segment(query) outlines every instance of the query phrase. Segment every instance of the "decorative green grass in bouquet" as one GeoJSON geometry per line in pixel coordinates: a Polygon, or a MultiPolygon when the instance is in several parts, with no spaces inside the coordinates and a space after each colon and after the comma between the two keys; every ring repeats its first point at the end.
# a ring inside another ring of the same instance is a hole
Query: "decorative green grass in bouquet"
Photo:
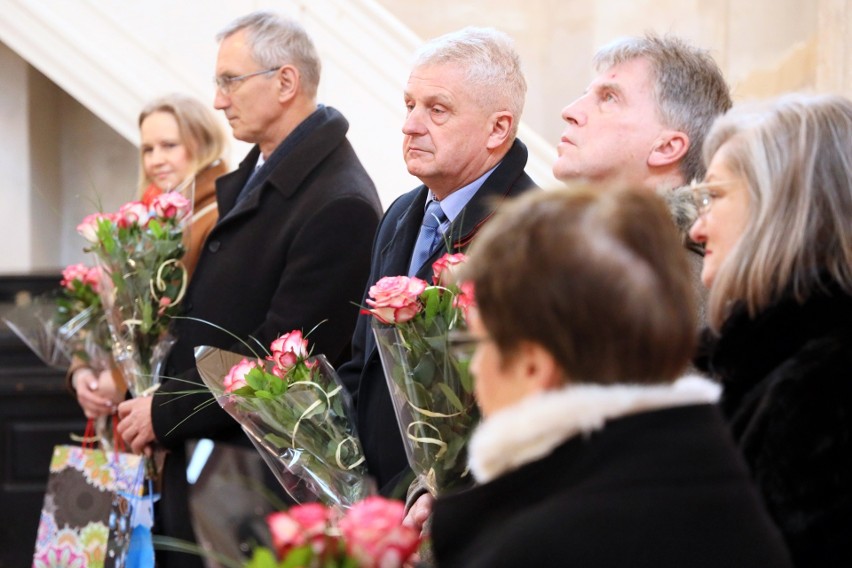
{"type": "Polygon", "coordinates": [[[193,180],[178,189],[155,197],[149,206],[135,201],[124,204],[117,213],[107,214],[98,213],[87,216],[76,229],[91,244],[87,250],[95,253],[102,271],[100,295],[113,340],[113,359],[120,366],[132,396],[144,396],[153,392],[159,384],[160,370],[175,339],[168,334],[170,316],[177,314],[186,289],[188,274],[181,260],[186,252],[184,242],[192,209],[193,180]]]}
{"type": "Polygon", "coordinates": [[[465,312],[474,299],[465,285],[460,286],[450,281],[452,268],[465,261],[464,254],[444,255],[433,266],[433,286],[420,279],[402,276],[381,278],[368,292],[366,312],[375,317],[372,326],[410,466],[421,482],[435,496],[467,483],[467,443],[480,418],[473,394],[473,382],[469,369],[470,357],[453,348],[452,334],[466,329],[465,312]]]}
{"type": "Polygon", "coordinates": [[[222,408],[240,423],[286,491],[299,503],[321,500],[327,503],[348,507],[372,493],[372,484],[367,475],[364,456],[351,419],[351,403],[347,392],[324,355],[310,356],[306,340],[297,329],[280,337],[270,345],[271,354],[265,357],[249,358],[243,355],[211,347],[196,348],[197,367],[202,378],[222,408]]]}

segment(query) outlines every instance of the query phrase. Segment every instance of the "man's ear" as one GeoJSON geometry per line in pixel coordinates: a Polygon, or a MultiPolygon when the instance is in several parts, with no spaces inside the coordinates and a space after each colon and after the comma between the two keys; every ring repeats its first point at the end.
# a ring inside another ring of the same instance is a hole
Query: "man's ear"
{"type": "Polygon", "coordinates": [[[491,132],[486,147],[490,150],[500,147],[509,139],[514,123],[514,117],[509,111],[499,111],[492,114],[490,118],[491,132]]]}
{"type": "Polygon", "coordinates": [[[291,65],[284,65],[277,71],[276,78],[278,85],[279,94],[278,96],[279,102],[284,103],[289,101],[295,97],[299,89],[301,76],[298,69],[291,65]]]}
{"type": "Polygon", "coordinates": [[[690,141],[686,133],[674,130],[666,130],[656,139],[648,159],[648,165],[651,167],[661,167],[673,165],[679,163],[683,158],[689,149],[690,141]]]}

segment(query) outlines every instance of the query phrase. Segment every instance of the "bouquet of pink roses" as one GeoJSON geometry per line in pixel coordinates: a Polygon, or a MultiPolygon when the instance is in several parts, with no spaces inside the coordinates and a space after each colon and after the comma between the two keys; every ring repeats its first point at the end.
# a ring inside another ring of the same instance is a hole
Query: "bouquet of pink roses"
{"type": "Polygon", "coordinates": [[[412,557],[420,543],[419,531],[403,525],[404,507],[401,502],[388,500],[380,497],[369,497],[353,506],[342,515],[339,509],[331,508],[315,503],[295,506],[284,512],[271,513],[267,518],[275,549],[274,553],[266,548],[256,548],[247,568],[283,568],[288,567],[323,568],[400,568],[412,557]]]}
{"type": "Polygon", "coordinates": [[[465,315],[474,298],[467,284],[458,285],[453,282],[452,269],[466,259],[459,253],[445,255],[433,264],[433,286],[420,279],[401,276],[381,278],[368,292],[367,307],[362,312],[374,315],[373,330],[410,466],[430,493],[437,494],[463,483],[467,473],[466,444],[480,416],[473,395],[473,384],[469,369],[469,356],[452,349],[452,335],[466,328],[465,315]]]}
{"type": "Polygon", "coordinates": [[[73,264],[63,270],[59,290],[36,297],[26,304],[17,307],[4,316],[4,321],[47,366],[64,369],[68,367],[71,356],[77,356],[91,362],[93,367],[104,368],[110,343],[108,336],[104,334],[103,315],[99,296],[100,270],[96,267],[88,267],[82,264],[73,264]]]}
{"type": "Polygon", "coordinates": [[[137,201],[124,204],[117,213],[88,215],[76,229],[90,244],[89,251],[95,253],[103,272],[100,294],[113,339],[113,356],[127,380],[130,392],[135,396],[150,394],[159,384],[160,368],[174,340],[167,333],[170,317],[177,312],[187,286],[187,272],[181,261],[185,251],[183,240],[187,224],[191,215],[193,186],[191,182],[184,189],[190,196],[185,196],[179,191],[164,193],[154,198],[149,206],[137,201]]]}
{"type": "Polygon", "coordinates": [[[203,380],[224,410],[239,422],[285,489],[298,503],[318,499],[346,507],[370,494],[371,484],[368,479],[362,451],[351,420],[351,403],[334,370],[323,355],[310,356],[307,341],[298,330],[280,336],[270,345],[271,352],[264,359],[257,355],[253,358],[211,347],[196,348],[197,367],[203,380]]]}

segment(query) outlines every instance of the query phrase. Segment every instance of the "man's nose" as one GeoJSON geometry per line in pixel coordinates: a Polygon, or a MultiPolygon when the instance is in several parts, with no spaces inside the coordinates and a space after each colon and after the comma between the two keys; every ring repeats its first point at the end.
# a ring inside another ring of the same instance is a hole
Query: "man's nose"
{"type": "Polygon", "coordinates": [[[581,126],[585,125],[587,121],[587,114],[582,108],[583,97],[580,97],[563,108],[561,115],[564,121],[572,125],[581,126]]]}

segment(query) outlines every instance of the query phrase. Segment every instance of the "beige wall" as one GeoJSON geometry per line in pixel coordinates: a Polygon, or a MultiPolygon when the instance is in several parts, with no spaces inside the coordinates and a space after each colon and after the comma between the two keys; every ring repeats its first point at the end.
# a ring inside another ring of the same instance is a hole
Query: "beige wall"
{"type": "Polygon", "coordinates": [[[58,269],[75,262],[92,262],[83,252],[84,240],[76,234],[75,227],[82,217],[96,210],[113,211],[135,195],[138,158],[135,147],[0,42],[0,74],[3,84],[0,95],[0,187],[0,269],[2,273],[23,273],[58,269]]]}
{"type": "Polygon", "coordinates": [[[640,34],[647,30],[676,33],[711,51],[732,85],[736,101],[767,97],[793,90],[841,91],[852,95],[852,81],[849,76],[850,59],[845,31],[852,22],[848,0],[605,0],[432,0],[425,10],[422,4],[401,0],[378,0],[382,5],[425,39],[469,25],[495,26],[514,37],[525,66],[529,87],[525,118],[533,129],[555,144],[562,129],[560,115],[561,108],[580,94],[593,76],[590,61],[595,50],[616,37],[640,34]]]}

